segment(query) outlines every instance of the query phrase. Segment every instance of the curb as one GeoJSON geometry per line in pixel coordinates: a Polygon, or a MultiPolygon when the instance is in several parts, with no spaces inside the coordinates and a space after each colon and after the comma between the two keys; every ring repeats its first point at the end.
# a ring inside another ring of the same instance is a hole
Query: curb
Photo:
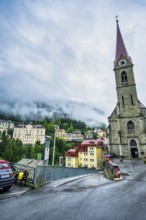
{"type": "Polygon", "coordinates": [[[122,176],[119,178],[114,178],[115,181],[119,181],[124,179],[123,178],[122,176]]]}
{"type": "Polygon", "coordinates": [[[65,184],[68,183],[72,182],[79,179],[89,177],[87,176],[96,175],[92,173],[92,174],[83,175],[78,177],[75,177],[69,180],[67,180],[67,178],[63,181],[61,183],[57,183],[59,184],[53,186],[54,188],[65,184]]]}
{"type": "Polygon", "coordinates": [[[14,197],[21,196],[22,195],[30,189],[28,188],[22,191],[17,192],[13,192],[13,193],[10,191],[5,192],[2,196],[2,193],[0,196],[0,200],[9,198],[14,197]]]}

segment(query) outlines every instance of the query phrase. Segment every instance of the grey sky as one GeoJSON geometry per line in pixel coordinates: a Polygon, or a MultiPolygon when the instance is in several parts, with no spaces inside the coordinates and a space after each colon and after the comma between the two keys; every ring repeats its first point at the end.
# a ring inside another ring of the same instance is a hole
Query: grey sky
{"type": "MultiPolygon", "coordinates": [[[[64,107],[67,112],[74,115],[76,119],[83,119],[88,118],[101,120],[107,124],[107,118],[112,112],[117,102],[116,91],[115,78],[113,70],[113,63],[115,56],[116,26],[114,17],[120,14],[119,21],[120,28],[127,49],[129,54],[132,58],[134,65],[134,72],[137,86],[138,96],[142,103],[146,105],[145,94],[146,88],[145,71],[146,65],[145,61],[146,53],[146,46],[145,42],[146,36],[146,1],[100,0],[20,0],[1,0],[0,5],[0,96],[1,99],[13,101],[15,100],[21,103],[16,111],[28,112],[30,108],[24,105],[25,102],[30,102],[33,107],[33,101],[41,101],[48,103],[60,103],[62,107],[67,102],[86,104],[80,108],[74,106],[71,108],[64,107]],[[94,107],[104,110],[104,116],[98,116],[93,110],[94,107]]],[[[8,108],[1,104],[1,108],[8,108]]]]}

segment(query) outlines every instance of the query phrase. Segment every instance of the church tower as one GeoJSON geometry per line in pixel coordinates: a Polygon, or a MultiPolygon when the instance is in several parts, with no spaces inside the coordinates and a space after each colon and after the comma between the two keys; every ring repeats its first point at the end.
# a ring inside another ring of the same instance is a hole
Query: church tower
{"type": "Polygon", "coordinates": [[[134,78],[133,65],[132,60],[128,53],[123,40],[119,27],[118,20],[116,20],[117,26],[116,52],[115,56],[114,67],[116,85],[117,95],[117,104],[112,114],[108,119],[109,123],[109,143],[110,151],[120,156],[135,157],[141,158],[145,155],[146,157],[146,109],[144,105],[142,105],[138,99],[135,80],[134,78]]]}

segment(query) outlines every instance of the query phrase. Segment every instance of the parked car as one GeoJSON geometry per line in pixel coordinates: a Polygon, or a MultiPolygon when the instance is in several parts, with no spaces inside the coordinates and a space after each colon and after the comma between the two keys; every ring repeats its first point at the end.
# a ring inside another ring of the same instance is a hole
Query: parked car
{"type": "Polygon", "coordinates": [[[3,188],[4,190],[8,190],[12,185],[14,181],[14,172],[13,172],[9,163],[10,162],[8,162],[4,160],[0,160],[0,188],[3,188]]]}
{"type": "Polygon", "coordinates": [[[108,161],[111,159],[119,158],[118,157],[116,154],[112,153],[104,153],[105,160],[108,161]]]}
{"type": "Polygon", "coordinates": [[[110,153],[110,158],[112,159],[119,158],[119,156],[113,153],[110,153]]]}

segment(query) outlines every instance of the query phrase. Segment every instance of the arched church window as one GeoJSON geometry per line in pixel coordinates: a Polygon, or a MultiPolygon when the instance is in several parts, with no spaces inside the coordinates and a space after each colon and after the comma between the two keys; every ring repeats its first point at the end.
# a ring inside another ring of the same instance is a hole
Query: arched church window
{"type": "Polygon", "coordinates": [[[127,85],[128,84],[127,75],[127,74],[124,70],[121,74],[122,85],[127,85]]]}
{"type": "Polygon", "coordinates": [[[137,145],[136,141],[132,139],[130,142],[130,146],[137,146],[137,145]]]}
{"type": "Polygon", "coordinates": [[[134,123],[131,121],[130,120],[127,124],[128,135],[129,134],[134,134],[135,130],[134,129],[134,123]]]}

